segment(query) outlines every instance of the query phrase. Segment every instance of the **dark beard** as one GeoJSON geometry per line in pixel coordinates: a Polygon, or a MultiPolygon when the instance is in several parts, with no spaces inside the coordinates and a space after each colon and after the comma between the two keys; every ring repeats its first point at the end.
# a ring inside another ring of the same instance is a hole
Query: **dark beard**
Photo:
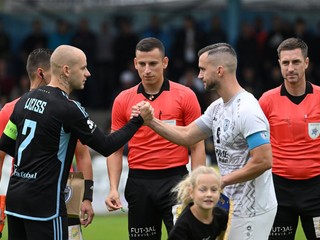
{"type": "Polygon", "coordinates": [[[217,88],[217,84],[212,82],[209,84],[208,85],[208,81],[205,88],[206,93],[207,92],[211,92],[216,90],[217,88]]]}

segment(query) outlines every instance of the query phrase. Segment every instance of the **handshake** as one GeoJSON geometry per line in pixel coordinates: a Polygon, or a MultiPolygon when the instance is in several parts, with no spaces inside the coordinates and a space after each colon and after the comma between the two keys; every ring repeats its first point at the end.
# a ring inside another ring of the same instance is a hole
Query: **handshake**
{"type": "Polygon", "coordinates": [[[144,124],[142,125],[149,125],[154,118],[154,110],[152,106],[151,106],[149,102],[143,101],[142,101],[132,107],[131,117],[129,118],[137,117],[140,115],[143,119],[144,120],[144,124]]]}

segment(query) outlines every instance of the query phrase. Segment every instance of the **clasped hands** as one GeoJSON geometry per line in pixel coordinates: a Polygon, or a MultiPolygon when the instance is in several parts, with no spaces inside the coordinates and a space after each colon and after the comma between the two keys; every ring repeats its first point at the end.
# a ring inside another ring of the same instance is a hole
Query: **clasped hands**
{"type": "Polygon", "coordinates": [[[134,117],[136,117],[140,115],[144,120],[144,124],[142,125],[149,125],[149,123],[153,120],[154,116],[154,109],[150,104],[150,103],[145,101],[141,101],[132,107],[131,118],[134,117]]]}

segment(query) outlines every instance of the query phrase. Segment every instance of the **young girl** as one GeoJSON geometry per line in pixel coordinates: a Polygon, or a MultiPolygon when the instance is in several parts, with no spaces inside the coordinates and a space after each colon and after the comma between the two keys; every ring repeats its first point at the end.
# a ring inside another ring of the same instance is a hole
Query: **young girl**
{"type": "Polygon", "coordinates": [[[172,190],[177,193],[178,202],[182,202],[182,211],[169,235],[168,240],[208,240],[223,239],[224,237],[227,226],[228,218],[228,212],[224,209],[216,207],[220,197],[220,177],[213,167],[201,166],[194,170],[172,190]]]}

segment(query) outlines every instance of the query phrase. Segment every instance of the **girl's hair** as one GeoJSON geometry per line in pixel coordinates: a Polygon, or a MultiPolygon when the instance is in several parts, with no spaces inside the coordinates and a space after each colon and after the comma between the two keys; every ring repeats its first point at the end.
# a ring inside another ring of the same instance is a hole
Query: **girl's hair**
{"type": "Polygon", "coordinates": [[[220,176],[218,173],[213,167],[205,166],[200,166],[195,169],[181,181],[171,190],[175,193],[177,193],[177,197],[178,203],[181,203],[183,209],[190,203],[193,201],[190,195],[190,191],[196,187],[196,185],[199,175],[204,174],[212,174],[216,177],[220,188],[221,182],[220,176]]]}

